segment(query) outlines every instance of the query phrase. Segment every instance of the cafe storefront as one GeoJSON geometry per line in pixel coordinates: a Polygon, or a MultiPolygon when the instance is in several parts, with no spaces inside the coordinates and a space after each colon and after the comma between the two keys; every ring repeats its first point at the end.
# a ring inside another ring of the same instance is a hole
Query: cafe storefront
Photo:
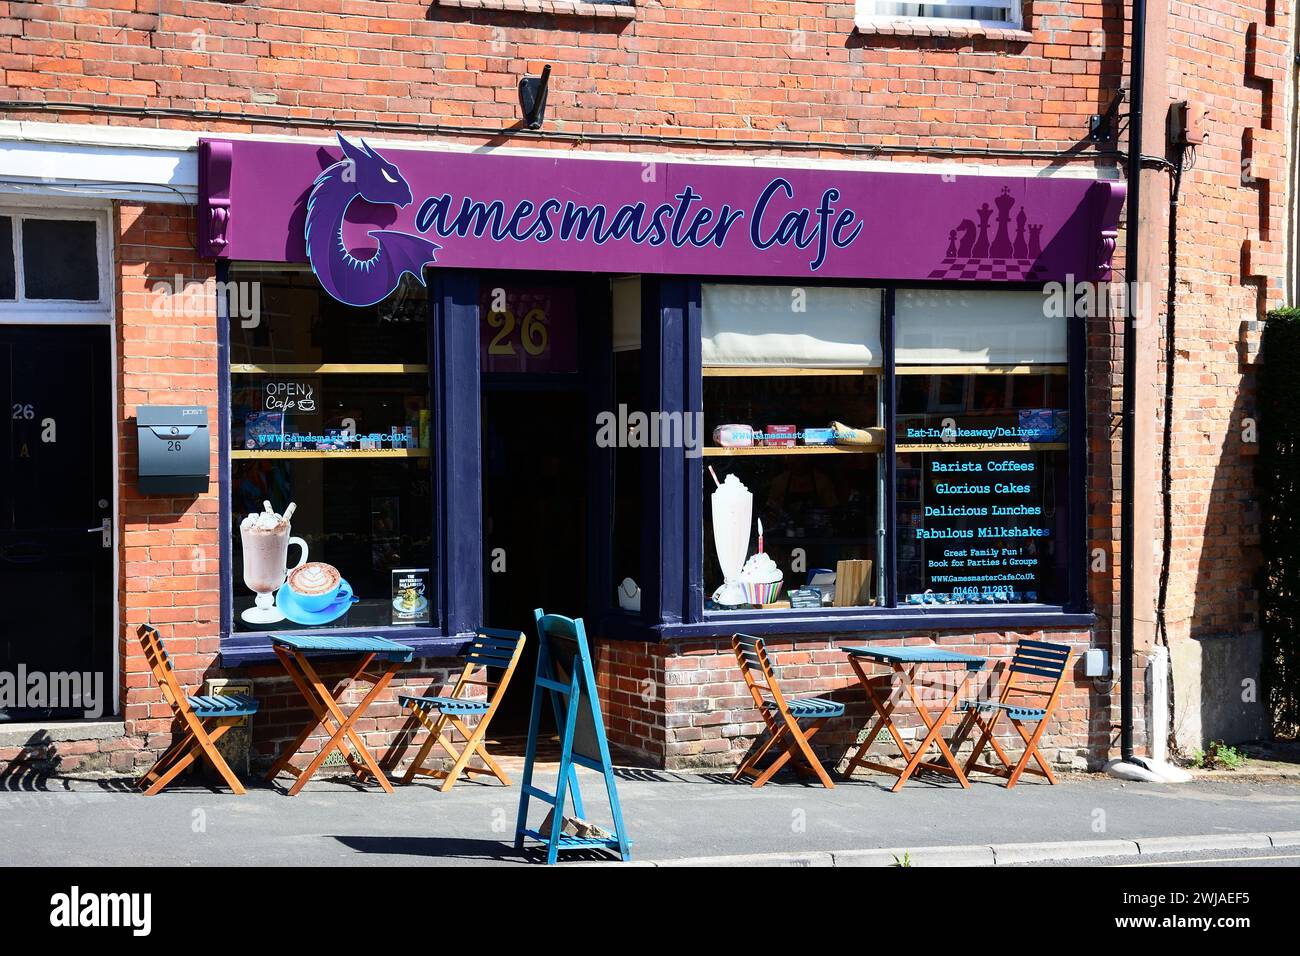
{"type": "MultiPolygon", "coordinates": [[[[610,742],[664,767],[733,766],[759,730],[728,643],[735,631],[764,635],[784,665],[790,692],[836,692],[854,683],[840,647],[866,641],[930,640],[1003,658],[1019,636],[1043,636],[1084,650],[1098,640],[1088,594],[1088,329],[1059,291],[1108,280],[1124,186],[1113,180],[674,162],[378,148],[341,136],[336,144],[204,138],[200,142],[199,253],[216,268],[218,399],[214,436],[220,536],[219,672],[234,679],[264,672],[274,631],[382,634],[414,646],[428,667],[447,666],[476,625],[530,629],[534,607],[585,618],[594,636],[610,742]],[[305,561],[321,569],[320,600],[294,601],[262,565],[275,578],[305,561]],[[269,550],[254,526],[267,509],[292,521],[269,550]]],[[[1043,750],[1065,765],[1104,758],[1109,690],[1078,671],[1043,750]]],[[[522,730],[525,687],[496,720],[500,733],[522,730]]],[[[853,739],[851,723],[818,741],[838,756],[853,739]]]]}

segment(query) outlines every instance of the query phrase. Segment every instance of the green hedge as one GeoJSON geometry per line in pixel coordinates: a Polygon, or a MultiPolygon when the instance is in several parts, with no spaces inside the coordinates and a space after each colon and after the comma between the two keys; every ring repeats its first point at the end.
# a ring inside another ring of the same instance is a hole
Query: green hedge
{"type": "Polygon", "coordinates": [[[1258,420],[1260,449],[1256,467],[1262,518],[1261,541],[1264,559],[1263,622],[1264,649],[1262,675],[1264,697],[1272,715],[1274,734],[1292,736],[1300,726],[1300,307],[1269,312],[1263,335],[1261,371],[1258,378],[1258,420]]]}

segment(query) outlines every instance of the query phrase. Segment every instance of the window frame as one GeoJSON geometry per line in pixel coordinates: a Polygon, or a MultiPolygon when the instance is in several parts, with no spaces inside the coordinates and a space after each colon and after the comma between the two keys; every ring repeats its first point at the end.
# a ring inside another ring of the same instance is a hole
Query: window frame
{"type": "MultiPolygon", "coordinates": [[[[869,283],[858,280],[821,280],[818,285],[870,286],[882,289],[882,321],[884,460],[884,600],[876,606],[842,608],[704,611],[703,562],[704,468],[682,448],[648,448],[642,458],[641,567],[659,570],[644,577],[640,613],[616,608],[612,593],[589,608],[603,638],[644,641],[688,639],[712,640],[735,629],[760,634],[874,633],[914,630],[1091,627],[1096,619],[1087,605],[1085,323],[1077,318],[1067,327],[1070,427],[1069,600],[1064,604],[912,606],[897,604],[895,301],[897,289],[952,289],[952,283],[869,283]]],[[[333,629],[331,634],[380,633],[415,647],[420,658],[459,654],[482,615],[483,529],[480,452],[479,287],[485,270],[429,270],[431,443],[434,552],[429,559],[438,599],[431,625],[333,629]]],[[[703,414],[701,291],[703,283],[799,284],[799,277],[676,276],[641,275],[642,374],[640,399],[642,408],[703,414]]],[[[218,352],[220,567],[220,645],[224,666],[238,666],[272,660],[269,632],[232,632],[233,591],[230,484],[230,334],[228,302],[217,297],[218,352]]],[[[1042,290],[1041,283],[962,283],[970,291],[1007,289],[1042,290]]],[[[228,289],[230,262],[217,261],[218,289],[228,289]]],[[[602,520],[601,536],[612,532],[612,509],[602,520]]]]}
{"type": "MultiPolygon", "coordinates": [[[[448,657],[461,653],[478,624],[482,613],[481,550],[464,544],[480,535],[481,490],[478,457],[478,280],[474,272],[426,271],[428,293],[431,519],[433,547],[428,559],[432,589],[429,624],[302,628],[294,625],[273,631],[235,631],[231,483],[231,376],[230,302],[221,292],[229,292],[231,269],[267,270],[268,263],[217,261],[218,414],[220,611],[219,639],[223,666],[237,666],[272,660],[271,640],[274,635],[382,636],[416,648],[416,657],[448,657]],[[456,420],[459,427],[448,430],[448,420],[456,420]]],[[[270,264],[271,271],[294,269],[294,264],[270,264]]]]}
{"type": "Polygon", "coordinates": [[[16,201],[18,197],[5,197],[0,203],[0,216],[10,217],[13,224],[11,232],[15,274],[15,299],[0,299],[0,321],[6,320],[32,322],[83,322],[96,317],[111,321],[116,293],[109,226],[111,212],[108,208],[50,203],[38,205],[16,201]],[[96,266],[99,297],[94,301],[66,299],[31,299],[26,297],[22,237],[22,223],[27,220],[60,221],[89,221],[95,225],[96,266]]]}
{"type": "MultiPolygon", "coordinates": [[[[869,32],[876,28],[893,24],[921,24],[974,31],[995,29],[1012,30],[1025,30],[1023,3],[1019,0],[1012,0],[1007,8],[1007,20],[989,20],[921,15],[891,14],[878,12],[881,4],[891,0],[855,0],[854,23],[856,28],[869,32]]],[[[979,2],[946,4],[915,4],[919,6],[940,6],[945,5],[979,7],[979,2]]]]}

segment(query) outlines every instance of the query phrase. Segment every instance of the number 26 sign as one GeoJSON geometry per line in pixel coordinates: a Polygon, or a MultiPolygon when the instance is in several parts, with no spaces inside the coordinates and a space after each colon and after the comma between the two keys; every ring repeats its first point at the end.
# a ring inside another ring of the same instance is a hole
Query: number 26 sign
{"type": "Polygon", "coordinates": [[[489,287],[483,289],[480,304],[480,365],[483,372],[545,373],[568,373],[577,372],[576,297],[573,289],[544,287],[489,287]]]}

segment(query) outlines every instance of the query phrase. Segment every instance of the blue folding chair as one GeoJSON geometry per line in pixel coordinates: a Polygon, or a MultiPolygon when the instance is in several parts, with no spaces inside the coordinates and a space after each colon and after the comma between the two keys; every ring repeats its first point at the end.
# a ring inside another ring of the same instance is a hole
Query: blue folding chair
{"type": "Polygon", "coordinates": [[[510,683],[526,641],[523,632],[479,627],[465,654],[466,664],[449,694],[433,696],[399,695],[398,700],[428,732],[426,739],[407,769],[402,782],[410,783],[417,774],[443,779],[442,792],[450,790],[461,774],[491,774],[508,787],[511,781],[486,748],[486,736],[491,722],[510,683]],[[434,745],[440,745],[454,761],[450,769],[426,768],[425,763],[434,745]],[[464,742],[463,750],[457,750],[446,734],[449,725],[459,732],[464,742]],[[484,687],[485,697],[481,699],[468,696],[474,687],[484,687]],[[477,753],[486,768],[470,766],[468,762],[477,753]],[[488,673],[489,668],[503,671],[499,680],[492,680],[488,673]],[[471,730],[463,720],[478,717],[477,725],[471,730]]]}
{"type": "Polygon", "coordinates": [[[732,640],[733,650],[746,685],[770,733],[767,740],[744,760],[734,773],[732,780],[738,780],[743,776],[754,776],[753,788],[763,787],[789,760],[797,771],[802,771],[801,764],[812,770],[825,788],[834,789],[834,783],[811,748],[810,741],[828,720],[842,716],[845,710],[844,704],[830,699],[816,697],[786,698],[780,688],[773,664],[762,639],[743,634],[734,634],[732,640]],[[779,743],[783,751],[764,772],[758,772],[757,767],[762,758],[779,743]],[[808,721],[807,727],[800,725],[800,720],[808,721]]]}
{"type": "Polygon", "coordinates": [[[1015,786],[1022,774],[1028,772],[1044,776],[1050,784],[1056,784],[1056,778],[1038,750],[1040,740],[1058,700],[1072,653],[1070,646],[1023,639],[1018,643],[998,700],[964,700],[958,709],[969,713],[982,732],[964,769],[967,774],[974,770],[1007,777],[1007,788],[1015,786]],[[994,735],[998,719],[1005,714],[1025,744],[1025,751],[1014,765],[994,735]],[[1003,767],[980,765],[978,761],[986,745],[991,747],[1003,767]],[[1038,765],[1037,769],[1028,766],[1031,757],[1038,765]],[[1026,729],[1029,724],[1034,726],[1032,733],[1026,729]]]}
{"type": "Polygon", "coordinates": [[[172,744],[137,782],[147,796],[156,795],[199,757],[212,766],[236,794],[244,795],[245,789],[215,745],[226,732],[258,711],[258,701],[246,695],[188,695],[181,687],[158,629],[146,624],[139,627],[137,633],[142,645],[146,661],[180,729],[172,744]]]}

